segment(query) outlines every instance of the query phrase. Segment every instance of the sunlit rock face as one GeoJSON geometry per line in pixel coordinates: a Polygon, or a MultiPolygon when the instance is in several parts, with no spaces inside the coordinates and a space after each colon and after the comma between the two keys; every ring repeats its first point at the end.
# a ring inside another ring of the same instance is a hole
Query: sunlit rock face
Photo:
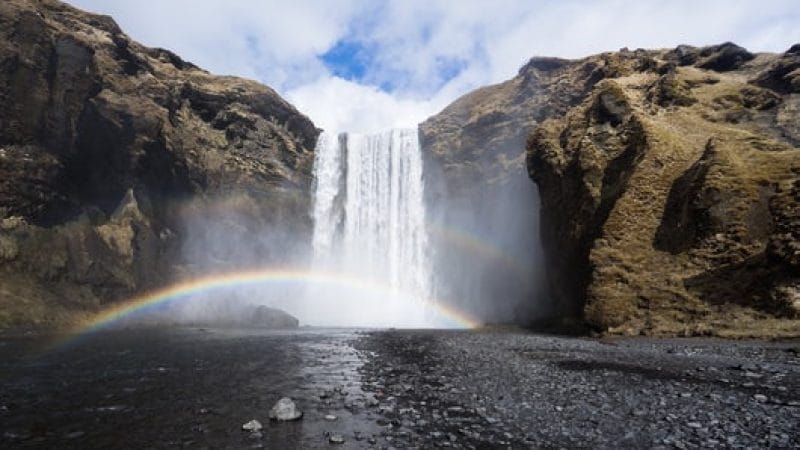
{"type": "Polygon", "coordinates": [[[624,333],[704,333],[779,334],[797,332],[797,270],[793,253],[798,241],[794,219],[798,153],[797,45],[782,55],[754,54],[730,43],[702,48],[682,46],[672,50],[622,50],[581,59],[533,58],[509,81],[470,92],[419,126],[427,174],[440,173],[426,178],[430,220],[446,230],[459,227],[515,262],[507,264],[482,263],[490,257],[466,258],[468,249],[438,256],[434,264],[451,296],[483,314],[526,319],[573,317],[583,318],[598,329],[624,333]],[[518,266],[525,275],[515,284],[503,267],[518,266]]]}
{"type": "Polygon", "coordinates": [[[531,134],[528,144],[528,170],[542,193],[542,234],[552,298],[582,314],[596,329],[627,334],[795,335],[800,328],[797,304],[798,274],[797,181],[800,176],[800,98],[794,70],[800,64],[795,47],[784,54],[752,54],[732,43],[703,48],[681,46],[672,50],[624,52],[591,57],[564,65],[552,75],[563,80],[578,79],[589,70],[598,71],[591,88],[568,111],[540,124],[531,134]]]}
{"type": "Polygon", "coordinates": [[[82,310],[182,276],[273,263],[290,264],[308,252],[312,229],[310,214],[313,152],[318,132],[310,121],[268,87],[241,78],[213,76],[165,50],[147,48],[129,39],[111,18],[85,13],[56,1],[11,0],[0,3],[0,217],[1,322],[60,321],[72,310],[82,310]]]}

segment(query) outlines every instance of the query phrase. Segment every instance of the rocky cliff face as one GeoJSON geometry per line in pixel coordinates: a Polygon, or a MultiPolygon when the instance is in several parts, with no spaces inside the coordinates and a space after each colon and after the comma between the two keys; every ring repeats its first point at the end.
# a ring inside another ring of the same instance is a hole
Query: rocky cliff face
{"type": "Polygon", "coordinates": [[[798,215],[800,92],[800,47],[795,46],[783,55],[753,54],[730,43],[706,48],[681,47],[662,51],[626,50],[575,60],[532,58],[511,81],[472,91],[420,126],[421,141],[432,167],[440,167],[443,175],[433,189],[439,197],[463,198],[479,212],[471,218],[503,232],[503,225],[528,225],[527,235],[520,235],[516,245],[535,252],[532,236],[541,237],[550,304],[528,297],[528,303],[554,317],[582,317],[599,330],[632,334],[795,334],[799,332],[798,215]],[[518,182],[527,160],[527,170],[539,188],[541,224],[518,214],[495,219],[484,210],[504,187],[518,182]]]}
{"type": "Polygon", "coordinates": [[[494,310],[510,312],[512,317],[527,322],[554,316],[575,315],[579,307],[546,294],[539,234],[539,193],[527,174],[525,160],[526,139],[539,123],[551,117],[560,117],[586,97],[599,80],[607,76],[603,58],[594,58],[581,64],[558,58],[533,58],[519,70],[517,76],[503,83],[478,89],[462,97],[420,125],[420,141],[426,157],[427,189],[431,197],[428,201],[441,216],[437,219],[446,228],[461,228],[495,250],[501,257],[483,258],[444,243],[439,245],[458,255],[456,262],[439,257],[439,274],[449,279],[455,299],[468,298],[477,291],[476,303],[486,306],[477,315],[494,310]],[[452,273],[454,268],[462,268],[461,272],[452,273]]]}
{"type": "Polygon", "coordinates": [[[529,172],[540,188],[542,203],[542,238],[547,256],[551,293],[558,302],[573,307],[598,329],[629,334],[695,334],[752,335],[797,334],[800,330],[800,273],[798,269],[798,185],[800,178],[800,47],[796,46],[782,55],[756,55],[732,44],[703,48],[681,46],[673,50],[622,52],[573,61],[556,71],[557,76],[577,78],[590,67],[601,68],[591,89],[568,110],[538,125],[527,143],[529,172]]]}
{"type": "Polygon", "coordinates": [[[165,50],[144,47],[128,38],[111,18],[86,13],[54,0],[11,0],[0,3],[0,323],[23,323],[31,320],[58,321],[76,311],[82,311],[183,274],[253,262],[280,259],[288,250],[275,242],[287,242],[286,235],[305,237],[311,232],[309,209],[313,150],[318,132],[311,122],[269,88],[241,78],[213,76],[165,50]]]}

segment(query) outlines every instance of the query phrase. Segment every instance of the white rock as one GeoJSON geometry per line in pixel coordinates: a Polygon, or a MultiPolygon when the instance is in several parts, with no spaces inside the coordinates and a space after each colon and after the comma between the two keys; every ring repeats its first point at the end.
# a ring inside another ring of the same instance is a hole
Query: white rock
{"type": "Polygon", "coordinates": [[[269,418],[273,420],[282,421],[292,421],[302,418],[303,413],[298,409],[293,401],[289,397],[284,397],[277,402],[269,412],[269,418]]]}
{"type": "Polygon", "coordinates": [[[254,419],[242,425],[242,429],[246,431],[254,432],[258,432],[263,428],[261,423],[254,419]]]}

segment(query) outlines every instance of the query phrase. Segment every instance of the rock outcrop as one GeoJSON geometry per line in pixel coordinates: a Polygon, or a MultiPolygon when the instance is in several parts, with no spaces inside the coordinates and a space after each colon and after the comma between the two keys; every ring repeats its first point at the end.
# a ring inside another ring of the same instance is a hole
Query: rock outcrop
{"type": "Polygon", "coordinates": [[[586,95],[566,112],[541,123],[531,134],[527,145],[529,173],[539,186],[542,202],[542,241],[545,247],[551,293],[557,301],[583,313],[590,324],[600,330],[628,334],[786,335],[800,333],[800,273],[797,266],[800,244],[797,226],[800,172],[800,94],[796,84],[800,59],[795,48],[782,55],[752,54],[732,44],[703,48],[682,46],[672,50],[623,52],[574,61],[563,67],[560,77],[576,77],[590,66],[603,66],[603,72],[586,95]]]}
{"type": "Polygon", "coordinates": [[[269,88],[244,79],[211,75],[166,50],[141,46],[125,35],[111,18],[83,12],[54,0],[11,0],[0,3],[0,324],[24,324],[33,321],[56,322],[174,278],[213,268],[217,271],[258,260],[281,259],[288,234],[302,238],[311,234],[311,221],[308,216],[314,146],[319,132],[311,122],[269,88]],[[259,232],[272,229],[270,237],[259,232]]]}
{"type": "MultiPolygon", "coordinates": [[[[622,50],[575,60],[532,58],[513,79],[465,95],[420,126],[421,142],[432,167],[441,167],[442,175],[432,189],[441,197],[465,197],[491,227],[504,229],[484,208],[484,198],[499,187],[516,182],[524,166],[539,188],[541,223],[522,220],[530,225],[526,236],[519,236],[518,246],[534,252],[531,236],[541,237],[549,303],[529,296],[528,302],[553,317],[577,317],[604,332],[638,334],[792,335],[800,333],[800,273],[797,266],[800,237],[797,230],[800,151],[800,48],[797,44],[784,54],[754,54],[731,43],[702,48],[683,46],[668,50],[622,50]]],[[[500,219],[513,227],[514,214],[500,219]]]]}

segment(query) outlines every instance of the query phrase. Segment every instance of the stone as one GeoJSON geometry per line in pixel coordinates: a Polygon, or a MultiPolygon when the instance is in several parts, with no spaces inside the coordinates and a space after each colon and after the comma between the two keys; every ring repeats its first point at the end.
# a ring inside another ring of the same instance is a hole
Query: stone
{"type": "Polygon", "coordinates": [[[269,412],[268,416],[271,420],[278,421],[294,421],[302,418],[303,414],[297,407],[295,403],[288,397],[283,397],[277,402],[269,412]]]}
{"type": "Polygon", "coordinates": [[[325,415],[324,418],[327,421],[336,421],[338,417],[332,414],[327,414],[329,415],[325,415]]]}
{"type": "Polygon", "coordinates": [[[754,394],[753,397],[755,401],[762,403],[767,402],[768,398],[766,395],[760,394],[754,394]]]}
{"type": "Polygon", "coordinates": [[[257,420],[253,419],[242,425],[242,430],[252,432],[259,432],[263,427],[261,423],[257,420]]]}
{"type": "Polygon", "coordinates": [[[333,444],[344,444],[345,442],[345,438],[340,434],[336,433],[332,433],[329,437],[329,442],[333,444]]]}

